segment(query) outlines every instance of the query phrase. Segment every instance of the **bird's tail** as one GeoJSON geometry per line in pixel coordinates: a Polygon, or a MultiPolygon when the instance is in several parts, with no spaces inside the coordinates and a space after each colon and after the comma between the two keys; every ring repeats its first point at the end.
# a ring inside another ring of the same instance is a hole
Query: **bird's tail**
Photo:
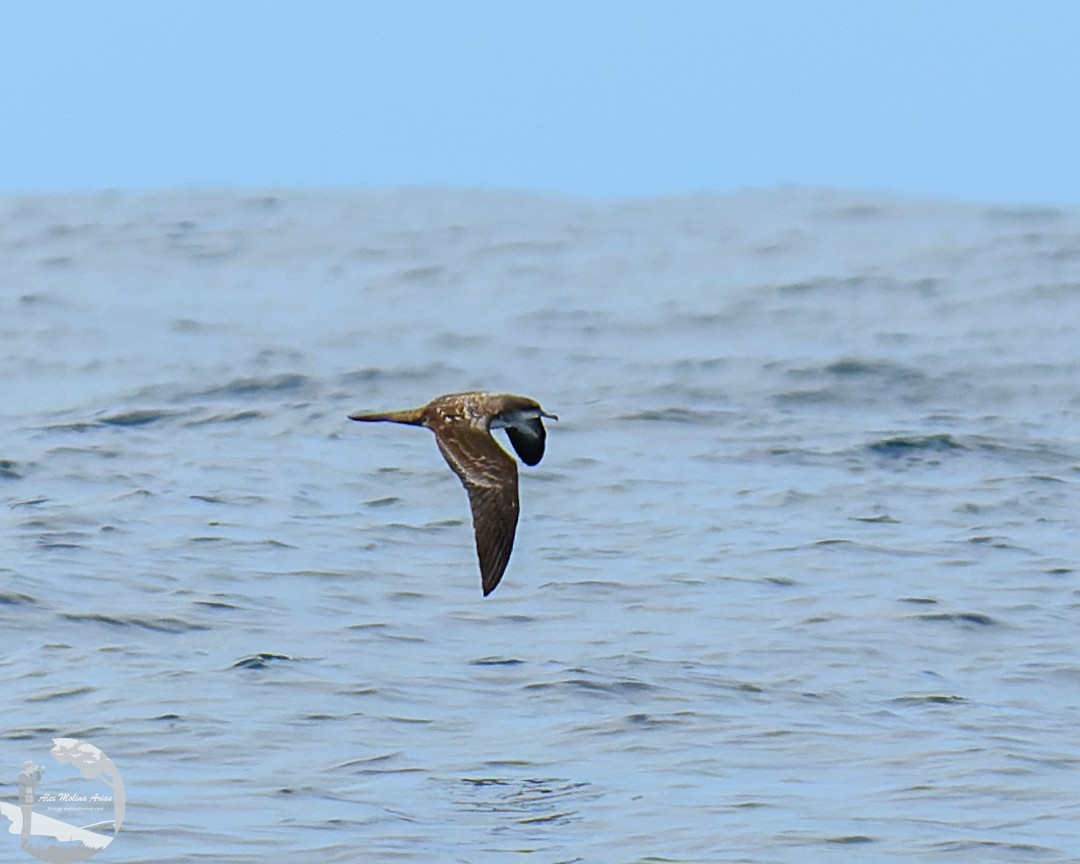
{"type": "Polygon", "coordinates": [[[350,420],[365,422],[392,422],[410,425],[422,425],[422,409],[409,409],[400,411],[381,413],[372,413],[356,412],[349,415],[350,420]]]}

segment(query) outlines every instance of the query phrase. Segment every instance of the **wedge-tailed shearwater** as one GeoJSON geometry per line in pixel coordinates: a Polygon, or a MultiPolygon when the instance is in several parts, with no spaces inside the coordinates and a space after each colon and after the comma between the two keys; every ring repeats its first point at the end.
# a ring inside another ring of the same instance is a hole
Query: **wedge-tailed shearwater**
{"type": "Polygon", "coordinates": [[[515,461],[492,437],[490,429],[504,428],[514,449],[523,462],[530,466],[538,464],[544,453],[546,434],[541,418],[558,419],[556,415],[546,413],[535,400],[522,396],[473,391],[440,396],[420,408],[383,413],[352,413],[349,419],[366,422],[391,422],[426,427],[433,432],[443,457],[461,481],[469,496],[484,597],[490,594],[500,582],[510,557],[519,513],[518,474],[515,461]]]}

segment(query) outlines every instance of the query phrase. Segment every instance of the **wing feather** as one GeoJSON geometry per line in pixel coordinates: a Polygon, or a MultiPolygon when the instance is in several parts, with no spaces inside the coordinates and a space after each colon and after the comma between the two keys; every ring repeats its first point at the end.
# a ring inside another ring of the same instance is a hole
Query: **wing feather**
{"type": "Polygon", "coordinates": [[[510,559],[519,513],[517,464],[495,441],[489,433],[471,426],[454,425],[443,427],[436,431],[436,441],[444,458],[463,484],[469,498],[484,595],[491,594],[501,579],[510,559]]]}

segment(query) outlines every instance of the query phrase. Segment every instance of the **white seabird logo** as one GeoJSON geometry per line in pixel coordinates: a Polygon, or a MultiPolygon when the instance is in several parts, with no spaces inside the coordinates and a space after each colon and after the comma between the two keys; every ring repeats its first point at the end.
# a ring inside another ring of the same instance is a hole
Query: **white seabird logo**
{"type": "Polygon", "coordinates": [[[60,767],[50,768],[27,761],[23,765],[17,781],[19,796],[17,804],[0,801],[0,814],[11,822],[8,834],[19,837],[21,848],[29,855],[52,864],[64,864],[86,860],[110,844],[121,827],[125,808],[124,784],[116,766],[100,749],[86,742],[70,738],[56,738],[50,753],[60,767]]]}

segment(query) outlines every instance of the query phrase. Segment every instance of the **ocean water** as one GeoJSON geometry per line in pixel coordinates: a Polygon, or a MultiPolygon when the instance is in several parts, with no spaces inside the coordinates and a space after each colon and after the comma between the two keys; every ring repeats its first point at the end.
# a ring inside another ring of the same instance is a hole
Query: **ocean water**
{"type": "MultiPolygon", "coordinates": [[[[735,862],[879,861],[1062,862],[1080,859],[1080,337],[1080,213],[793,189],[604,203],[471,191],[98,194],[0,199],[0,688],[0,800],[14,803],[18,768],[67,736],[99,746],[122,772],[128,798],[122,829],[98,861],[735,862]],[[525,393],[556,414],[543,463],[521,471],[522,516],[510,568],[495,594],[482,599],[465,495],[425,430],[349,423],[350,410],[405,408],[465,388],[525,393]]],[[[0,859],[30,861],[0,819],[0,859]]]]}

